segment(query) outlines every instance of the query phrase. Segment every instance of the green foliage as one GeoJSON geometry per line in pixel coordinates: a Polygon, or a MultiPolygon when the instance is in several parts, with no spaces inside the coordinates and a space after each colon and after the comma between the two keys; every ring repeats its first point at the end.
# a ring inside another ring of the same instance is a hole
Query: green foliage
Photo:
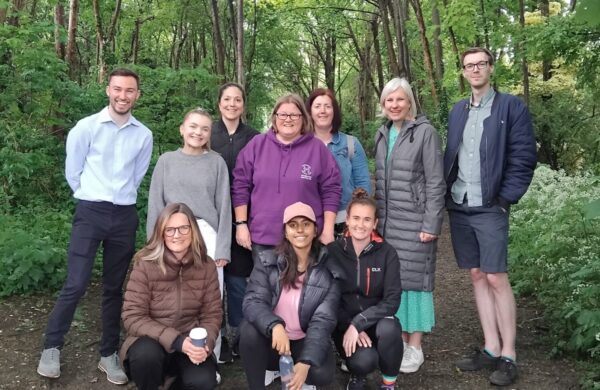
{"type": "Polygon", "coordinates": [[[542,165],[536,171],[533,182],[528,192],[513,211],[511,217],[510,260],[511,278],[517,293],[535,295],[546,308],[546,314],[556,346],[554,352],[567,351],[580,353],[600,363],[600,220],[585,220],[582,207],[600,196],[600,178],[591,176],[568,176],[562,171],[553,171],[542,165]]]}
{"type": "Polygon", "coordinates": [[[69,214],[61,211],[48,211],[41,207],[34,209],[20,209],[12,215],[0,215],[0,273],[5,276],[0,279],[0,296],[4,296],[56,289],[63,283],[65,277],[67,240],[70,229],[70,219],[69,214]]]}

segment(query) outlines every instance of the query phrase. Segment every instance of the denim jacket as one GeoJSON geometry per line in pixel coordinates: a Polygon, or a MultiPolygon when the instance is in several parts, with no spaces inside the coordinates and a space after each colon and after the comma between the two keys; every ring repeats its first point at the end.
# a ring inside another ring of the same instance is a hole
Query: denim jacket
{"type": "Polygon", "coordinates": [[[340,171],[342,179],[342,193],[339,210],[345,210],[351,199],[352,193],[355,189],[360,187],[372,194],[371,186],[371,182],[366,154],[359,140],[353,136],[355,142],[354,155],[351,160],[348,155],[348,139],[346,134],[339,131],[333,134],[331,142],[327,146],[330,151],[333,155],[336,161],[340,171]]]}

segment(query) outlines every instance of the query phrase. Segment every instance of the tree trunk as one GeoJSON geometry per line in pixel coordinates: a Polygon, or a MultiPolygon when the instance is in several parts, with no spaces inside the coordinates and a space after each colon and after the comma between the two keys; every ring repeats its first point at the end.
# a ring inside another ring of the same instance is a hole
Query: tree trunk
{"type": "Polygon", "coordinates": [[[38,2],[37,0],[33,0],[31,4],[30,12],[30,16],[31,20],[37,20],[37,8],[38,2]]]}
{"type": "Polygon", "coordinates": [[[55,6],[54,11],[54,29],[55,51],[59,59],[64,60],[65,58],[65,45],[62,40],[62,31],[65,27],[65,13],[64,6],[60,0],[59,0],[55,6]]]}
{"type": "Polygon", "coordinates": [[[371,29],[371,33],[373,37],[374,49],[375,61],[378,79],[377,80],[377,85],[376,92],[377,96],[380,96],[384,86],[385,82],[383,71],[382,61],[381,50],[379,45],[378,32],[379,19],[377,15],[374,15],[370,23],[371,29]]]}
{"type": "Polygon", "coordinates": [[[236,49],[237,53],[236,58],[236,79],[239,84],[243,86],[245,84],[244,69],[244,21],[243,4],[243,0],[237,0],[237,45],[236,49]]]}
{"type": "Polygon", "coordinates": [[[72,80],[75,80],[78,68],[77,60],[76,45],[76,40],[77,26],[78,16],[79,0],[70,0],[69,7],[69,18],[67,39],[66,54],[66,61],[68,65],[69,69],[69,75],[72,80]]]}
{"type": "Polygon", "coordinates": [[[432,1],[432,16],[433,30],[432,37],[434,46],[435,66],[435,71],[437,80],[441,82],[443,79],[444,74],[443,55],[443,50],[442,43],[440,39],[440,31],[441,27],[440,16],[436,0],[432,1]]]}
{"type": "Polygon", "coordinates": [[[420,0],[410,0],[414,10],[419,30],[421,41],[423,48],[423,53],[426,71],[430,86],[431,96],[436,109],[439,107],[439,101],[437,92],[432,60],[430,52],[429,43],[426,34],[426,30],[421,7],[420,0]]]}
{"type": "Polygon", "coordinates": [[[98,67],[98,83],[103,83],[106,72],[105,53],[105,40],[104,31],[103,31],[101,14],[99,2],[98,0],[92,0],[92,4],[94,16],[95,25],[96,33],[96,64],[98,67]]]}
{"type": "Polygon", "coordinates": [[[8,17],[8,24],[17,27],[21,26],[20,25],[20,14],[24,9],[26,4],[26,0],[13,0],[12,3],[12,8],[10,13],[8,17]]]}
{"type": "Polygon", "coordinates": [[[218,5],[217,0],[211,0],[211,15],[213,35],[213,40],[215,51],[216,73],[220,76],[222,81],[226,80],[225,79],[225,50],[221,32],[219,17],[218,5]]]}
{"type": "Polygon", "coordinates": [[[530,99],[528,67],[526,52],[526,48],[524,38],[525,21],[524,14],[525,10],[524,5],[524,0],[519,0],[519,21],[522,33],[522,37],[519,41],[518,47],[522,57],[521,62],[522,71],[523,77],[523,82],[524,100],[526,105],[529,106],[529,101],[530,99]]]}
{"type": "Polygon", "coordinates": [[[401,74],[395,51],[394,49],[393,40],[390,30],[388,12],[388,0],[378,0],[378,2],[381,18],[384,35],[387,51],[389,64],[391,73],[396,76],[400,76],[401,74]]]}
{"type": "Polygon", "coordinates": [[[390,2],[390,10],[393,16],[393,20],[395,21],[395,28],[398,47],[398,60],[400,72],[400,76],[405,78],[410,82],[412,78],[410,63],[410,56],[408,46],[408,42],[406,34],[406,22],[408,19],[408,12],[406,0],[390,2]]]}
{"type": "Polygon", "coordinates": [[[489,36],[488,27],[488,23],[485,11],[485,7],[484,0],[480,0],[480,9],[484,34],[484,38],[485,48],[490,49],[489,36]]]}

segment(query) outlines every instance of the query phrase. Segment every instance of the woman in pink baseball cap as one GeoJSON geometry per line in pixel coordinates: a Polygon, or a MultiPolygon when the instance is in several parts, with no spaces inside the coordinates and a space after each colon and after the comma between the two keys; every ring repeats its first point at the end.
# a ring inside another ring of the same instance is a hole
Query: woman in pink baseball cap
{"type": "Polygon", "coordinates": [[[329,267],[326,248],[320,244],[317,233],[315,212],[308,204],[297,202],[286,207],[283,214],[284,237],[276,248],[260,252],[251,275],[243,305],[244,319],[240,328],[240,353],[250,389],[265,389],[265,370],[277,370],[278,359],[282,355],[291,355],[295,363],[293,376],[286,386],[291,390],[310,389],[330,383],[335,377],[335,361],[331,345],[328,341],[335,326],[340,292],[335,280],[337,273],[329,267]]]}

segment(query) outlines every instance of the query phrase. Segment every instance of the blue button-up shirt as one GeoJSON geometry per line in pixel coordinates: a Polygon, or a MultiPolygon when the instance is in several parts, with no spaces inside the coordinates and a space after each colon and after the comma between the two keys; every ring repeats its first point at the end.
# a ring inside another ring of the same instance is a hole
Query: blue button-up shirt
{"type": "Polygon", "coordinates": [[[125,124],[120,127],[111,119],[107,106],[100,112],[82,119],[76,125],[69,133],[66,144],[66,151],[65,174],[67,181],[77,199],[91,201],[104,201],[119,205],[131,205],[136,203],[137,190],[148,168],[152,151],[152,135],[150,130],[132,116],[125,124]]]}
{"type": "Polygon", "coordinates": [[[452,187],[451,194],[455,203],[462,204],[466,193],[468,201],[468,205],[472,207],[482,206],[481,172],[480,153],[479,151],[483,132],[483,123],[491,114],[491,107],[496,93],[492,87],[477,106],[471,105],[464,131],[458,154],[458,177],[452,187]]]}

